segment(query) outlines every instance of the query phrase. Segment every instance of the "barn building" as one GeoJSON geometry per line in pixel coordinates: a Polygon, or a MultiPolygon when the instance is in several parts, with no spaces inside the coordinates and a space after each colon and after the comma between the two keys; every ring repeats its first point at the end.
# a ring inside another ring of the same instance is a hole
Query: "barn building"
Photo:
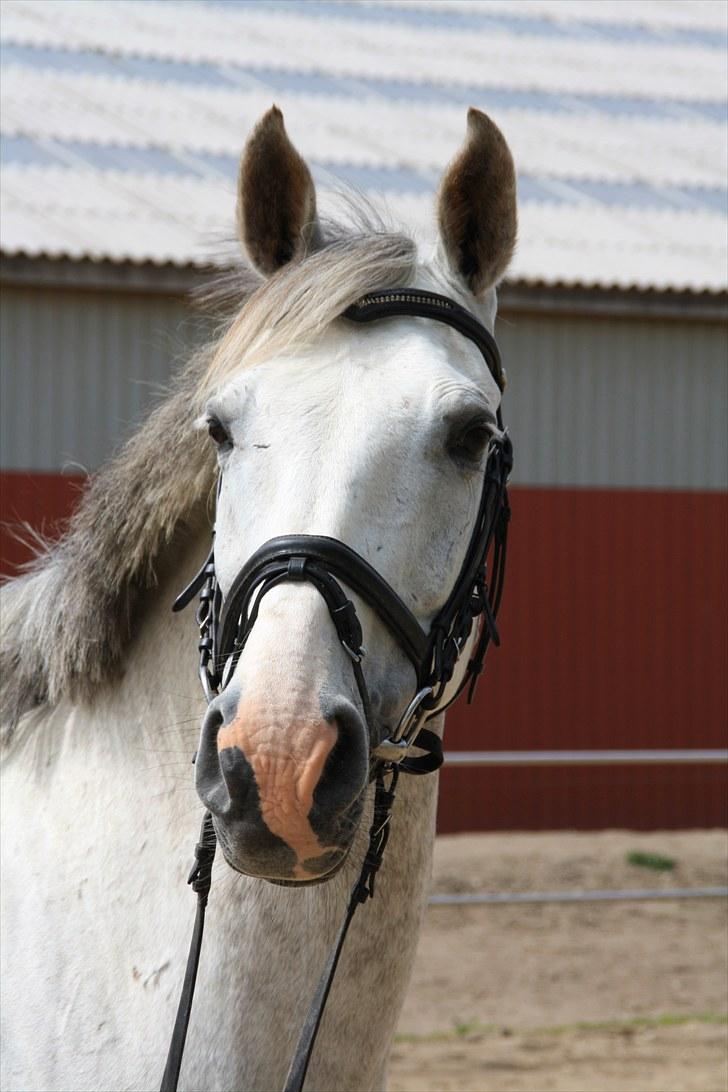
{"type": "MultiPolygon", "coordinates": [[[[433,235],[433,198],[441,171],[462,141],[468,105],[491,113],[511,143],[519,170],[520,244],[510,277],[501,290],[497,333],[510,378],[504,409],[516,446],[509,573],[502,619],[503,648],[493,652],[474,707],[458,706],[448,719],[447,749],[497,751],[724,748],[726,723],[727,387],[726,7],[721,1],[457,0],[170,2],[4,0],[2,27],[2,558],[7,573],[28,555],[14,533],[22,521],[49,532],[70,512],[84,480],[128,435],[208,326],[187,300],[209,266],[229,262],[237,159],[245,134],[273,101],[282,107],[291,137],[312,165],[324,211],[342,183],[372,196],[425,242],[433,235]]],[[[440,785],[443,830],[705,826],[726,824],[724,768],[701,764],[590,765],[445,769],[440,785]]]]}

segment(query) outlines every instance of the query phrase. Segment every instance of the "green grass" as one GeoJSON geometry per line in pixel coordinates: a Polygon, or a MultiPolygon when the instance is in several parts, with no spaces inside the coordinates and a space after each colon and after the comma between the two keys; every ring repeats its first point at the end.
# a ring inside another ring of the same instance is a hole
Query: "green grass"
{"type": "Polygon", "coordinates": [[[616,1019],[604,1021],[582,1021],[574,1023],[534,1029],[537,1034],[559,1034],[572,1031],[602,1031],[617,1032],[621,1031],[681,1026],[693,1023],[712,1024],[717,1025],[728,1024],[728,1015],[708,1012],[692,1014],[663,1014],[653,1017],[636,1017],[628,1019],[616,1019]]]}
{"type": "Polygon", "coordinates": [[[581,1021],[569,1024],[531,1028],[508,1029],[492,1024],[483,1024],[476,1020],[456,1023],[452,1029],[420,1034],[395,1034],[394,1043],[410,1043],[444,1041],[451,1041],[472,1036],[514,1033],[544,1035],[558,1035],[575,1031],[598,1032],[619,1032],[634,1030],[682,1026],[695,1023],[717,1025],[728,1025],[728,1015],[710,1012],[690,1014],[663,1014],[653,1017],[639,1017],[601,1021],[581,1021]]]}
{"type": "Polygon", "coordinates": [[[454,1025],[453,1032],[456,1037],[462,1038],[474,1034],[483,1034],[487,1032],[492,1032],[497,1030],[496,1025],[486,1025],[482,1024],[478,1021],[468,1021],[470,1022],[457,1023],[454,1025]]]}
{"type": "Polygon", "coordinates": [[[499,1031],[498,1026],[493,1024],[484,1024],[478,1021],[456,1022],[451,1029],[435,1031],[422,1034],[399,1034],[394,1037],[394,1043],[407,1043],[449,1041],[474,1035],[493,1034],[499,1031]]]}
{"type": "Polygon", "coordinates": [[[640,851],[632,851],[627,854],[627,862],[631,865],[649,869],[655,871],[671,871],[675,869],[677,861],[673,858],[652,852],[640,851]]]}

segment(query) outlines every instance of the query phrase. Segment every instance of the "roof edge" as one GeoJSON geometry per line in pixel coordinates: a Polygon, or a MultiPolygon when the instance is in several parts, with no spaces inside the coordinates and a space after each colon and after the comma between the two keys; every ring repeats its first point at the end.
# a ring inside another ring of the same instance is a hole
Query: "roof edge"
{"type": "MultiPolygon", "coordinates": [[[[708,291],[584,285],[573,283],[551,283],[518,279],[504,281],[498,289],[499,312],[567,313],[571,315],[673,318],[687,320],[724,322],[728,320],[728,290],[708,291]]],[[[21,255],[4,255],[0,264],[0,281],[3,285],[185,296],[222,271],[218,265],[206,267],[165,263],[36,257],[21,255]]]]}
{"type": "Polygon", "coordinates": [[[0,282],[4,285],[78,289],[96,291],[109,291],[184,296],[221,270],[216,266],[207,267],[166,263],[63,258],[39,257],[22,254],[2,255],[0,263],[0,282]]]}
{"type": "Polygon", "coordinates": [[[499,313],[535,312],[540,313],[568,313],[572,315],[595,317],[673,318],[682,320],[728,322],[728,290],[716,291],[705,291],[633,287],[601,286],[514,280],[503,282],[498,290],[499,313]]]}

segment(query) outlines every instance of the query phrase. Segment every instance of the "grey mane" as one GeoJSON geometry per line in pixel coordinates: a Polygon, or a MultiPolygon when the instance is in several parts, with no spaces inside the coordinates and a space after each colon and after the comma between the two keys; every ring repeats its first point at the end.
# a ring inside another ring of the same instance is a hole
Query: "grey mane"
{"type": "Polygon", "coordinates": [[[172,392],[114,459],[90,480],[64,537],[37,557],[28,571],[2,588],[2,627],[0,637],[1,713],[6,744],[24,713],[42,704],[54,705],[63,698],[84,702],[119,671],[126,649],[140,620],[145,590],[155,586],[162,557],[172,543],[203,522],[206,497],[214,478],[214,460],[202,437],[191,426],[199,369],[190,365],[172,392]]]}
{"type": "Polygon", "coordinates": [[[208,440],[193,427],[212,379],[224,376],[231,345],[239,367],[244,366],[247,348],[260,342],[261,327],[275,326],[274,342],[297,344],[313,337],[364,291],[405,284],[414,266],[414,243],[404,236],[385,231],[364,212],[357,230],[339,231],[322,248],[263,282],[248,268],[227,275],[209,297],[218,315],[236,310],[214,343],[197,355],[173,383],[170,393],[117,455],[91,479],[62,539],[41,552],[25,573],[3,587],[0,621],[0,715],[3,745],[11,742],[20,718],[29,711],[65,700],[87,702],[122,670],[127,648],[141,624],[162,570],[172,563],[182,544],[209,521],[208,507],[216,470],[208,440]]]}

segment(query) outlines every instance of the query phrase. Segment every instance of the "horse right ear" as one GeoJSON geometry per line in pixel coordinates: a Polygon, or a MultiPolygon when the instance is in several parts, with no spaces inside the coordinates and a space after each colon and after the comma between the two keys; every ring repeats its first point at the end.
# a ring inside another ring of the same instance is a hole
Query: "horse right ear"
{"type": "Polygon", "coordinates": [[[512,157],[504,137],[493,121],[481,111],[471,108],[468,112],[467,138],[463,147],[444,175],[440,189],[438,204],[438,221],[441,241],[450,267],[461,277],[476,296],[481,296],[503,275],[514,250],[517,225],[516,200],[516,176],[512,157]]]}
{"type": "Polygon", "coordinates": [[[240,241],[255,267],[267,277],[289,262],[303,256],[318,239],[318,226],[314,183],[307,165],[288,138],[280,109],[274,105],[259,121],[249,139],[241,157],[238,186],[237,222],[240,241]]]}

